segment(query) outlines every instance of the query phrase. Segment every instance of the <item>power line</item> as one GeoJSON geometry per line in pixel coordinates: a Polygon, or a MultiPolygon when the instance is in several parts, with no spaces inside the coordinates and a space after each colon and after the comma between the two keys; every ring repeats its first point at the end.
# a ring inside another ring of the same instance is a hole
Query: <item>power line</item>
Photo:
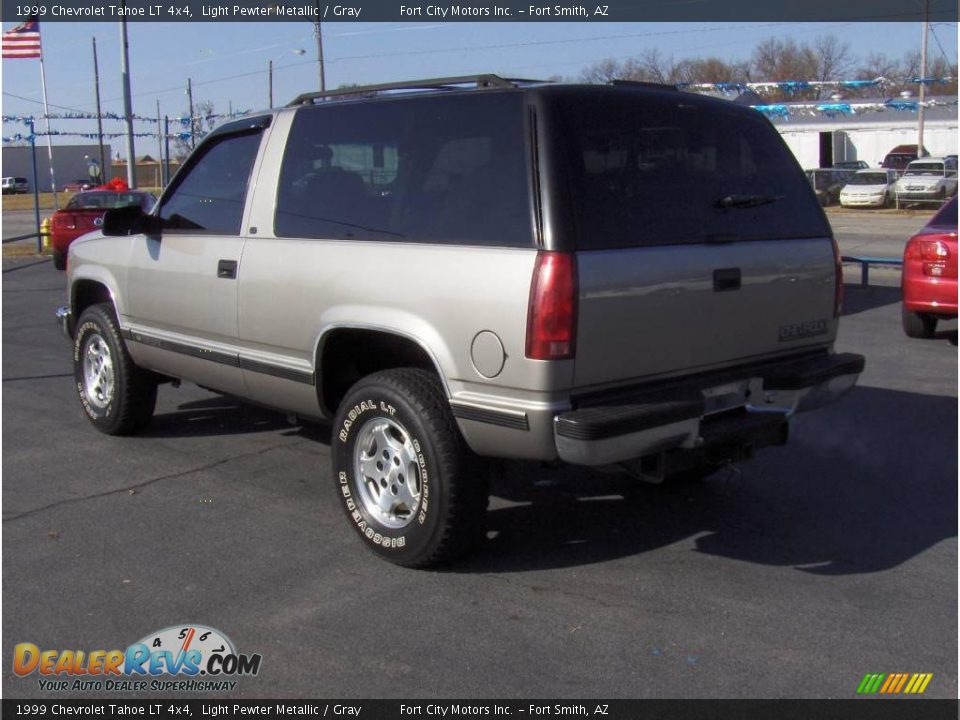
{"type": "MultiPolygon", "coordinates": [[[[18,99],[36,104],[42,105],[44,104],[42,100],[38,100],[22,96],[5,91],[3,90],[2,95],[13,97],[18,99]]],[[[53,103],[48,103],[49,106],[78,113],[83,113],[84,111],[77,108],[58,105],[53,103]]]]}
{"type": "Polygon", "coordinates": [[[938,47],[944,59],[948,66],[952,64],[945,51],[939,39],[933,26],[931,25],[929,28],[930,32],[933,36],[938,47]]]}

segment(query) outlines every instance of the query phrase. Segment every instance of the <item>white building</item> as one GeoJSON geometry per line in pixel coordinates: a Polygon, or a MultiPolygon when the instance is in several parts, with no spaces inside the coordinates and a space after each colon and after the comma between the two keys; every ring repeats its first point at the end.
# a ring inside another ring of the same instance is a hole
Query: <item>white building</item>
{"type": "MultiPolygon", "coordinates": [[[[918,144],[918,114],[911,111],[886,109],[880,112],[874,111],[828,117],[820,113],[815,116],[792,112],[789,119],[775,118],[773,122],[803,168],[829,167],[835,162],[845,160],[864,160],[872,167],[877,167],[891,149],[900,144],[918,144]]],[[[958,111],[955,105],[932,107],[925,110],[923,146],[935,157],[958,153],[958,111]]]]}

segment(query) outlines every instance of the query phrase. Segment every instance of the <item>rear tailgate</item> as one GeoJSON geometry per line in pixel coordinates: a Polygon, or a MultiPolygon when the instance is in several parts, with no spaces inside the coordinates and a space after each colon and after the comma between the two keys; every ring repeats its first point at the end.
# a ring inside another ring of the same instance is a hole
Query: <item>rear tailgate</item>
{"type": "Polygon", "coordinates": [[[550,98],[549,113],[563,139],[553,151],[552,164],[563,176],[572,233],[564,244],[576,252],[579,294],[574,380],[577,387],[710,370],[829,345],[835,337],[837,264],[831,229],[802,170],[768,119],[753,109],[677,91],[601,88],[577,93],[558,91],[550,98]]]}
{"type": "Polygon", "coordinates": [[[582,252],[577,257],[580,286],[575,385],[579,387],[643,377],[698,371],[826,344],[834,340],[837,324],[833,314],[836,269],[831,238],[705,245],[688,245],[582,252]]]}

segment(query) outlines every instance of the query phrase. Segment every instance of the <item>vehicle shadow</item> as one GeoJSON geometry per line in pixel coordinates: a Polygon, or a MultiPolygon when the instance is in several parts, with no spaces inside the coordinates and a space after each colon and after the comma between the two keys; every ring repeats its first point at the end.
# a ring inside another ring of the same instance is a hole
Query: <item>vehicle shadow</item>
{"type": "Polygon", "coordinates": [[[249,405],[225,396],[215,396],[201,400],[188,402],[179,405],[177,411],[156,414],[149,425],[139,434],[143,437],[166,438],[211,436],[267,432],[293,428],[283,414],[249,405]]]}
{"type": "Polygon", "coordinates": [[[843,301],[842,316],[849,316],[884,306],[900,303],[902,298],[901,287],[872,285],[864,287],[858,283],[845,283],[843,301]]]}
{"type": "Polygon", "coordinates": [[[494,482],[493,494],[518,504],[492,509],[488,514],[488,540],[479,552],[449,570],[455,572],[515,572],[590,564],[640,554],[691,538],[697,552],[828,575],[871,573],[897,566],[957,532],[957,399],[860,387],[836,405],[796,418],[791,442],[785,447],[764,450],[740,472],[725,470],[700,483],[681,486],[647,486],[627,478],[568,467],[547,473],[537,466],[515,465],[506,477],[499,475],[494,482]]]}

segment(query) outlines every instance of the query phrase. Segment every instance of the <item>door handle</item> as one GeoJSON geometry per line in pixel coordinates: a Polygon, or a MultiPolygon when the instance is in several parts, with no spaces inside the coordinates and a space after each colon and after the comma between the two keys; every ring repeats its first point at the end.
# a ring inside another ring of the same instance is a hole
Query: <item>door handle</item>
{"type": "Polygon", "coordinates": [[[229,260],[219,260],[217,268],[217,277],[225,279],[235,279],[237,272],[237,261],[229,260]]]}
{"type": "Polygon", "coordinates": [[[717,292],[739,290],[741,286],[741,272],[740,268],[726,268],[724,269],[717,269],[713,271],[714,291],[717,292]]]}

